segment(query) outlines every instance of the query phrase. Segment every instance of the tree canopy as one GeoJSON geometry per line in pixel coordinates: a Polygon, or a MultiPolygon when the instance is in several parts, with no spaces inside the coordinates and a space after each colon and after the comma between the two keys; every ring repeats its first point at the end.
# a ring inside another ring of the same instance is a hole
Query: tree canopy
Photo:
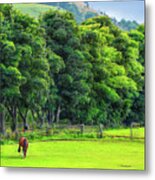
{"type": "Polygon", "coordinates": [[[23,127],[28,124],[35,125],[41,128],[46,124],[49,126],[54,123],[63,123],[78,124],[82,123],[89,124],[96,124],[101,123],[108,127],[117,127],[124,124],[128,125],[133,121],[144,123],[144,41],[145,34],[144,29],[144,25],[140,25],[137,29],[127,32],[120,29],[114,24],[108,16],[98,16],[88,19],[80,25],[77,24],[73,16],[70,12],[62,10],[51,10],[45,13],[37,20],[31,17],[13,9],[12,5],[0,4],[0,11],[0,85],[1,91],[0,118],[1,132],[5,133],[5,123],[9,123],[12,131],[16,131],[18,123],[23,123],[23,127]]]}

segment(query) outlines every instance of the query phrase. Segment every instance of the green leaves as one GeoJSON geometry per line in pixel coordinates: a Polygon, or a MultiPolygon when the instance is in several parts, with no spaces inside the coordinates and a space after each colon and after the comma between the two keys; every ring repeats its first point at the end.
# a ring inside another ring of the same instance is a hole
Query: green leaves
{"type": "Polygon", "coordinates": [[[6,67],[2,64],[0,64],[1,82],[0,80],[2,94],[1,94],[5,99],[12,98],[15,96],[15,97],[20,95],[20,93],[19,88],[24,80],[24,76],[23,78],[22,76],[18,69],[14,67],[8,66],[10,67],[6,67]]]}
{"type": "MultiPolygon", "coordinates": [[[[119,123],[125,120],[131,111],[131,107],[134,99],[137,95],[141,85],[143,77],[142,78],[143,67],[139,61],[138,63],[139,51],[139,45],[136,39],[144,38],[138,33],[131,31],[128,35],[128,32],[124,32],[120,30],[114,25],[112,23],[108,17],[95,17],[84,22],[81,27],[82,42],[84,50],[86,51],[87,59],[91,62],[92,66],[91,70],[93,79],[91,81],[92,88],[91,93],[91,102],[95,102],[95,106],[98,111],[97,115],[94,117],[100,121],[108,124],[113,122],[115,124],[119,123]],[[126,102],[130,102],[128,106],[126,102]],[[106,120],[105,118],[110,119],[106,120]]],[[[94,108],[94,103],[92,104],[93,108],[94,108]]]]}
{"type": "Polygon", "coordinates": [[[121,30],[113,24],[108,16],[100,16],[88,19],[80,25],[77,25],[72,14],[66,11],[58,10],[51,10],[42,15],[39,21],[29,16],[13,10],[11,5],[0,5],[0,74],[1,72],[0,87],[2,90],[2,104],[10,110],[17,111],[17,107],[23,115],[27,112],[31,117],[32,121],[37,119],[42,124],[48,120],[48,122],[58,122],[64,119],[72,123],[103,123],[107,126],[117,126],[125,122],[130,122],[129,117],[133,117],[140,110],[140,117],[143,117],[144,85],[144,26],[140,26],[135,30],[127,32],[121,30]]]}
{"type": "Polygon", "coordinates": [[[64,43],[67,39],[67,32],[64,30],[66,29],[60,28],[53,33],[53,38],[54,38],[59,42],[60,42],[64,43]]]}
{"type": "Polygon", "coordinates": [[[137,89],[137,84],[131,79],[125,76],[117,76],[110,78],[108,82],[109,85],[114,88],[119,89],[125,89],[123,88],[130,90],[136,91],[137,89]]]}
{"type": "Polygon", "coordinates": [[[116,90],[106,85],[105,82],[100,82],[102,83],[96,83],[94,87],[94,88],[97,92],[97,94],[98,94],[100,98],[102,98],[108,102],[108,101],[112,102],[116,102],[116,101],[120,100],[120,96],[119,95],[116,91],[116,90]]]}
{"type": "Polygon", "coordinates": [[[50,67],[50,72],[53,77],[54,74],[58,74],[61,70],[65,68],[65,65],[63,59],[61,57],[50,50],[48,48],[48,58],[47,56],[50,67]]]}

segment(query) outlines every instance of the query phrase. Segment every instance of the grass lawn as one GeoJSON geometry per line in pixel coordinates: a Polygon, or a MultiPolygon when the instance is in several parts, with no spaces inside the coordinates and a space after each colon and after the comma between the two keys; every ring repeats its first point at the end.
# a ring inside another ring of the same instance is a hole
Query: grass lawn
{"type": "MultiPolygon", "coordinates": [[[[104,133],[105,135],[109,135],[118,136],[116,135],[121,136],[130,136],[130,128],[125,128],[127,129],[123,128],[121,129],[113,129],[105,130],[104,133]]],[[[140,128],[134,128],[132,129],[133,135],[133,137],[137,137],[144,138],[145,136],[145,131],[144,127],[140,128]]]]}
{"type": "Polygon", "coordinates": [[[42,4],[31,3],[19,4],[21,3],[16,3],[12,5],[16,8],[14,9],[16,9],[21,11],[22,13],[31,15],[32,16],[36,18],[38,18],[40,14],[45,12],[51,9],[56,9],[55,7],[42,4]]]}
{"type": "Polygon", "coordinates": [[[21,155],[17,152],[18,144],[8,145],[1,145],[1,166],[5,166],[28,167],[40,167],[63,168],[84,168],[109,169],[144,170],[144,142],[132,141],[124,142],[126,141],[110,140],[104,141],[60,141],[40,142],[30,143],[26,159],[23,159],[21,155]]]}

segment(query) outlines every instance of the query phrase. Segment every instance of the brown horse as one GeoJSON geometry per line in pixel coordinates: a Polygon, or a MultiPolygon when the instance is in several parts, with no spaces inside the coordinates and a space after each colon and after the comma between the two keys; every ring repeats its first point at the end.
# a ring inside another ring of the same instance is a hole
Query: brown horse
{"type": "Polygon", "coordinates": [[[19,140],[19,145],[18,152],[22,151],[21,150],[21,146],[23,150],[24,159],[25,157],[26,159],[26,155],[28,147],[28,141],[25,137],[21,137],[19,140]]]}

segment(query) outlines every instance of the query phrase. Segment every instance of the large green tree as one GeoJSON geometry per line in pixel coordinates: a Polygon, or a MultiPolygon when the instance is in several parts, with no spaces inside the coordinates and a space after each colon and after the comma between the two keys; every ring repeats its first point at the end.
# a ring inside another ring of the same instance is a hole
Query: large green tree
{"type": "Polygon", "coordinates": [[[74,19],[72,14],[66,11],[48,11],[42,18],[42,24],[46,31],[46,35],[47,47],[52,51],[58,55],[61,59],[60,65],[63,64],[63,66],[54,78],[55,85],[57,93],[56,107],[55,118],[56,122],[59,122],[60,114],[62,114],[62,118],[69,119],[73,123],[79,122],[85,119],[84,116],[82,119],[83,109],[83,104],[87,103],[88,100],[89,88],[88,84],[86,82],[89,76],[88,72],[90,67],[89,63],[86,60],[81,49],[80,44],[80,40],[78,27],[74,19]]]}
{"type": "Polygon", "coordinates": [[[139,79],[139,87],[138,96],[134,98],[134,100],[132,106],[131,111],[128,118],[126,119],[127,123],[131,123],[129,122],[134,121],[139,122],[144,125],[145,123],[145,89],[144,77],[145,73],[144,69],[145,63],[145,34],[144,25],[139,25],[136,30],[132,30],[129,32],[129,36],[135,41],[138,43],[139,51],[138,57],[137,61],[143,66],[143,71],[141,71],[141,77],[139,79]]]}
{"type": "Polygon", "coordinates": [[[127,33],[122,31],[114,25],[111,21],[106,15],[102,17],[97,17],[90,19],[83,23],[81,27],[82,31],[82,44],[84,44],[85,51],[87,51],[89,55],[88,57],[91,62],[93,66],[92,70],[93,76],[93,81],[91,82],[93,85],[91,98],[92,102],[90,108],[93,119],[98,122],[102,122],[107,125],[120,125],[129,115],[134,98],[138,96],[138,92],[143,81],[142,73],[143,71],[143,66],[137,61],[138,59],[139,48],[137,42],[130,38],[127,33]]]}
{"type": "Polygon", "coordinates": [[[12,9],[12,5],[0,5],[1,19],[1,39],[0,43],[1,49],[1,70],[2,82],[1,84],[3,104],[12,118],[11,125],[12,123],[12,130],[15,131],[17,124],[17,117],[23,121],[24,127],[26,124],[28,111],[35,111],[41,124],[43,120],[40,114],[44,105],[46,101],[48,90],[49,83],[49,79],[48,74],[49,66],[48,62],[46,58],[46,44],[44,38],[44,30],[40,26],[39,22],[33,18],[29,17],[28,15],[24,15],[19,12],[12,9]]]}
{"type": "Polygon", "coordinates": [[[12,15],[13,9],[12,11],[12,6],[8,5],[0,5],[0,57],[0,76],[1,74],[0,82],[0,86],[1,92],[0,97],[1,105],[0,109],[1,113],[0,118],[1,130],[4,134],[4,125],[5,121],[4,116],[5,118],[6,109],[7,109],[9,113],[12,120],[11,126],[13,131],[17,130],[16,129],[17,123],[17,103],[21,95],[20,91],[20,87],[24,78],[20,72],[18,68],[19,62],[20,62],[20,58],[18,50],[15,44],[12,40],[11,38],[12,34],[12,24],[13,18],[12,20],[12,15]]]}

